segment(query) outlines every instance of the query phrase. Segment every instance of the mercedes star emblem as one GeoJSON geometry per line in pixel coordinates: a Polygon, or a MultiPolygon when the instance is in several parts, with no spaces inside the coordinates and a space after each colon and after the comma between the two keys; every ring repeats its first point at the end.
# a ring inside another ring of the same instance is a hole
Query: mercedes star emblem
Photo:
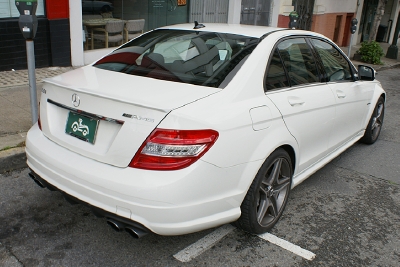
{"type": "Polygon", "coordinates": [[[72,105],[73,103],[74,107],[78,107],[80,104],[80,99],[78,95],[77,94],[73,94],[72,97],[72,105]]]}

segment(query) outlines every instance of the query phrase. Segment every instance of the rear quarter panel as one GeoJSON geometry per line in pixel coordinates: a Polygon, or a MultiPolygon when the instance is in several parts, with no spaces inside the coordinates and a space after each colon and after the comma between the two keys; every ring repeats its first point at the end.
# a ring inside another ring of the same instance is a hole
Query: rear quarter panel
{"type": "Polygon", "coordinates": [[[201,159],[217,166],[224,168],[255,161],[261,161],[259,165],[277,148],[286,144],[292,146],[295,152],[298,151],[296,141],[288,131],[283,121],[280,113],[272,102],[265,96],[263,84],[264,76],[270,53],[275,43],[279,38],[278,34],[268,39],[264,39],[256,48],[230,82],[222,91],[175,110],[174,110],[160,123],[159,128],[182,129],[213,129],[218,131],[220,135],[216,143],[201,159]],[[250,114],[251,110],[259,107],[267,107],[271,111],[263,117],[261,123],[268,127],[253,127],[253,122],[250,114]]]}

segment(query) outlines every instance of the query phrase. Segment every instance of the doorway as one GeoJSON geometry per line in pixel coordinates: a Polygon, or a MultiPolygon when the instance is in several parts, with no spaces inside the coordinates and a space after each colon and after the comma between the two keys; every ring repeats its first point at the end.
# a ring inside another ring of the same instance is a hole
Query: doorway
{"type": "Polygon", "coordinates": [[[338,42],[340,30],[341,28],[342,15],[338,15],[337,17],[336,15],[336,20],[335,25],[333,41],[337,44],[340,45],[338,42]]]}
{"type": "Polygon", "coordinates": [[[354,15],[352,13],[348,13],[346,17],[346,21],[344,31],[342,42],[341,46],[348,46],[349,44],[349,37],[351,33],[350,32],[351,21],[354,15]]]}
{"type": "Polygon", "coordinates": [[[271,0],[242,0],[241,17],[240,24],[255,25],[268,26],[270,25],[270,21],[272,10],[272,5],[271,0]]]}

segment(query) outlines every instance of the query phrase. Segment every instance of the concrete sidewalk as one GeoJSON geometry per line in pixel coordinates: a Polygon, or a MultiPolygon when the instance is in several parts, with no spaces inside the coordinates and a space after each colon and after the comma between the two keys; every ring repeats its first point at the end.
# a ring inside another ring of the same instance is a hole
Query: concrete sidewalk
{"type": "MultiPolygon", "coordinates": [[[[26,159],[24,151],[26,133],[32,125],[31,119],[30,102],[28,79],[28,70],[19,70],[17,71],[8,71],[0,72],[0,163],[0,174],[20,168],[26,167],[26,159]]],[[[50,68],[36,69],[36,73],[38,100],[42,84],[41,82],[43,78],[55,76],[72,69],[72,67],[64,68],[52,67],[50,68]]],[[[369,65],[373,67],[376,71],[399,66],[400,64],[400,57],[396,60],[388,59],[383,56],[380,60],[385,64],[381,65],[372,65],[356,61],[352,61],[356,66],[360,64],[369,65]]],[[[391,45],[386,43],[380,43],[386,55],[387,48],[391,45]]],[[[352,56],[360,46],[351,48],[352,56]]],[[[348,48],[343,46],[342,50],[347,54],[348,48]]]]}
{"type": "MultiPolygon", "coordinates": [[[[16,169],[26,167],[26,159],[24,150],[26,133],[32,125],[29,89],[28,74],[28,70],[20,70],[16,71],[6,71],[0,72],[0,161],[0,174],[16,169]]],[[[61,74],[72,69],[72,67],[51,67],[49,68],[36,69],[35,73],[38,98],[39,99],[43,79],[61,74]]]]}

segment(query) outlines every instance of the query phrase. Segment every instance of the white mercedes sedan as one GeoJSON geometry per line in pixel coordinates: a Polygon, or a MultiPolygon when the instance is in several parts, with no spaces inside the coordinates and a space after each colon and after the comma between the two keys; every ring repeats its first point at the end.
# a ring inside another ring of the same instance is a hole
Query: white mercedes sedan
{"type": "Polygon", "coordinates": [[[26,144],[27,162],[31,171],[30,176],[40,186],[59,191],[71,202],[86,204],[116,230],[124,230],[137,238],[151,232],[161,235],[180,235],[230,223],[250,233],[263,233],[272,228],[278,221],[287,203],[290,190],[358,141],[372,144],[377,140],[382,127],[386,96],[371,67],[361,65],[356,68],[341,50],[328,38],[313,32],[257,26],[218,24],[183,24],[160,28],[144,34],[120,47],[92,64],[44,81],[40,102],[40,119],[28,132],[26,144]]]}

